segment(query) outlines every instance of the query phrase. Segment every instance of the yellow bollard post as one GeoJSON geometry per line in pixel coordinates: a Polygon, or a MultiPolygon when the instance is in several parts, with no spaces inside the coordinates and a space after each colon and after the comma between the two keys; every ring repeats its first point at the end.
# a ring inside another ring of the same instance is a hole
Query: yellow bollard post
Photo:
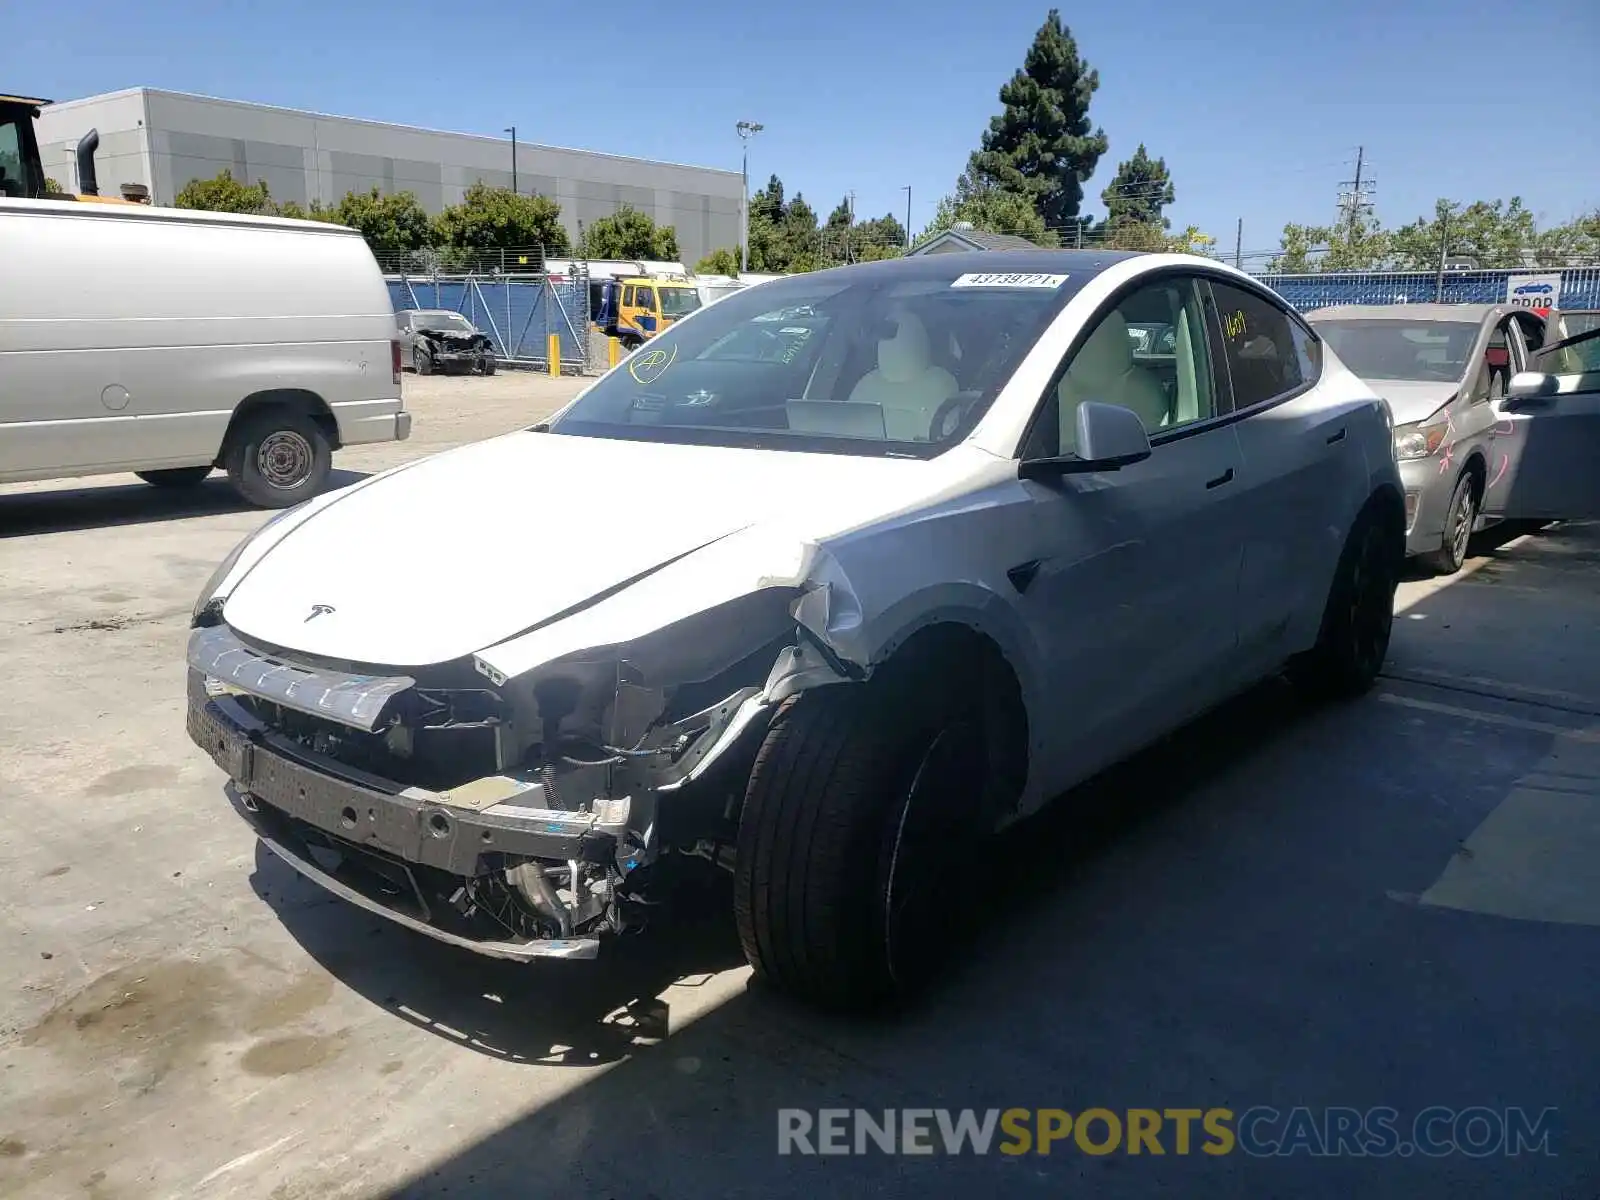
{"type": "Polygon", "coordinates": [[[549,374],[553,377],[558,377],[561,373],[560,348],[559,334],[551,333],[548,337],[548,354],[549,374]]]}
{"type": "Polygon", "coordinates": [[[614,368],[620,360],[620,340],[614,337],[608,338],[608,365],[614,368]]]}

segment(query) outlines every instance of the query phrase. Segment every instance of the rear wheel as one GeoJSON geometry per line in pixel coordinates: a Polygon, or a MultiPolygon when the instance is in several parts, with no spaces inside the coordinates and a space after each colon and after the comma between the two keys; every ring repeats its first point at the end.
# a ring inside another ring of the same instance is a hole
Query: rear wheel
{"type": "Polygon", "coordinates": [[[1317,645],[1288,664],[1290,680],[1308,694],[1320,699],[1352,698],[1368,691],[1374,684],[1386,658],[1392,630],[1394,599],[1404,554],[1404,534],[1396,519],[1389,519],[1384,508],[1374,503],[1364,510],[1347,538],[1327,600],[1317,645]]]}
{"type": "Polygon", "coordinates": [[[331,469],[331,447],[327,437],[312,417],[291,409],[268,409],[245,418],[235,430],[225,454],[230,481],[240,494],[251,503],[266,508],[287,508],[310,498],[322,489],[331,469]]]}
{"type": "Polygon", "coordinates": [[[137,472],[138,478],[154,486],[165,488],[183,488],[198,485],[209,476],[213,468],[209,465],[203,466],[165,469],[137,472]]]}
{"type": "Polygon", "coordinates": [[[915,992],[943,956],[951,907],[959,904],[955,872],[980,835],[987,766],[980,688],[916,666],[893,673],[892,666],[867,685],[829,685],[793,698],[781,706],[752,770],[740,823],[735,878],[735,915],[742,948],[758,977],[781,990],[822,1007],[852,1011],[877,1007],[915,992]]]}
{"type": "Polygon", "coordinates": [[[1460,570],[1466,559],[1470,540],[1477,519],[1479,506],[1477,481],[1470,471],[1462,474],[1455,488],[1448,508],[1439,548],[1419,556],[1425,565],[1437,573],[1449,575],[1460,570]]]}

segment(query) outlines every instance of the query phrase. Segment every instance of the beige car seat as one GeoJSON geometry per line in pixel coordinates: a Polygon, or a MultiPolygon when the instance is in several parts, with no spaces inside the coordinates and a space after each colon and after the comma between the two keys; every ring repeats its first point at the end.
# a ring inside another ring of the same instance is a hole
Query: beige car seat
{"type": "Polygon", "coordinates": [[[932,420],[943,402],[959,393],[959,384],[951,373],[933,363],[926,328],[917,316],[904,311],[893,316],[898,323],[895,336],[877,342],[877,366],[860,379],[851,391],[849,401],[876,404],[882,408],[886,438],[897,441],[929,441],[932,420]]]}
{"type": "Polygon", "coordinates": [[[1075,445],[1077,407],[1088,400],[1125,407],[1136,413],[1152,434],[1166,422],[1169,411],[1167,394],[1153,375],[1136,364],[1126,321],[1120,311],[1111,310],[1079,349],[1058,386],[1061,453],[1070,453],[1075,445]]]}

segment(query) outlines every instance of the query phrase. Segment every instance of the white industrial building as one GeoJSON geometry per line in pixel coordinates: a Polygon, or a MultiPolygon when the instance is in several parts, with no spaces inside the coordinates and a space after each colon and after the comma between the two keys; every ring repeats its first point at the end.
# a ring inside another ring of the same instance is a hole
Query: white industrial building
{"type": "MultiPolygon", "coordinates": [[[[189,181],[214,177],[225,168],[247,183],[265,180],[273,200],[333,204],[349,191],[411,191],[430,214],[458,201],[474,181],[502,188],[513,185],[511,139],[451,133],[138,87],[51,105],[43,110],[37,128],[46,173],[70,189],[77,184],[73,147],[92,126],[101,134],[96,160],[100,191],[110,195],[129,182],[146,186],[154,204],[169,204],[189,181]]],[[[576,241],[579,221],[589,224],[627,204],[676,229],[683,260],[691,264],[712,249],[739,244],[741,181],[740,172],[658,162],[519,142],[516,148],[516,185],[519,193],[548,195],[559,203],[568,233],[576,241]]]]}

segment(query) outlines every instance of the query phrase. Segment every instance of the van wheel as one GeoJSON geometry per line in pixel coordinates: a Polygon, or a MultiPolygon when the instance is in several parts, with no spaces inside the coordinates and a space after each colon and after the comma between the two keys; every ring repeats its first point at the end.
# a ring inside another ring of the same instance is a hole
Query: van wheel
{"type": "Polygon", "coordinates": [[[310,498],[324,487],[331,468],[331,448],[327,438],[312,417],[290,409],[273,409],[247,417],[234,432],[225,456],[231,484],[248,502],[264,508],[287,508],[310,498]]]}
{"type": "Polygon", "coordinates": [[[165,488],[183,488],[198,485],[210,475],[213,467],[208,466],[188,467],[136,472],[137,477],[153,486],[165,488]]]}
{"type": "Polygon", "coordinates": [[[949,907],[964,890],[957,873],[984,833],[974,798],[983,795],[988,766],[978,688],[957,687],[934,672],[912,670],[898,678],[816,688],[783,703],[757,755],[739,824],[734,889],[736,925],[745,955],[759,979],[795,997],[832,1010],[868,1010],[910,999],[942,961],[949,942],[949,907]]]}

